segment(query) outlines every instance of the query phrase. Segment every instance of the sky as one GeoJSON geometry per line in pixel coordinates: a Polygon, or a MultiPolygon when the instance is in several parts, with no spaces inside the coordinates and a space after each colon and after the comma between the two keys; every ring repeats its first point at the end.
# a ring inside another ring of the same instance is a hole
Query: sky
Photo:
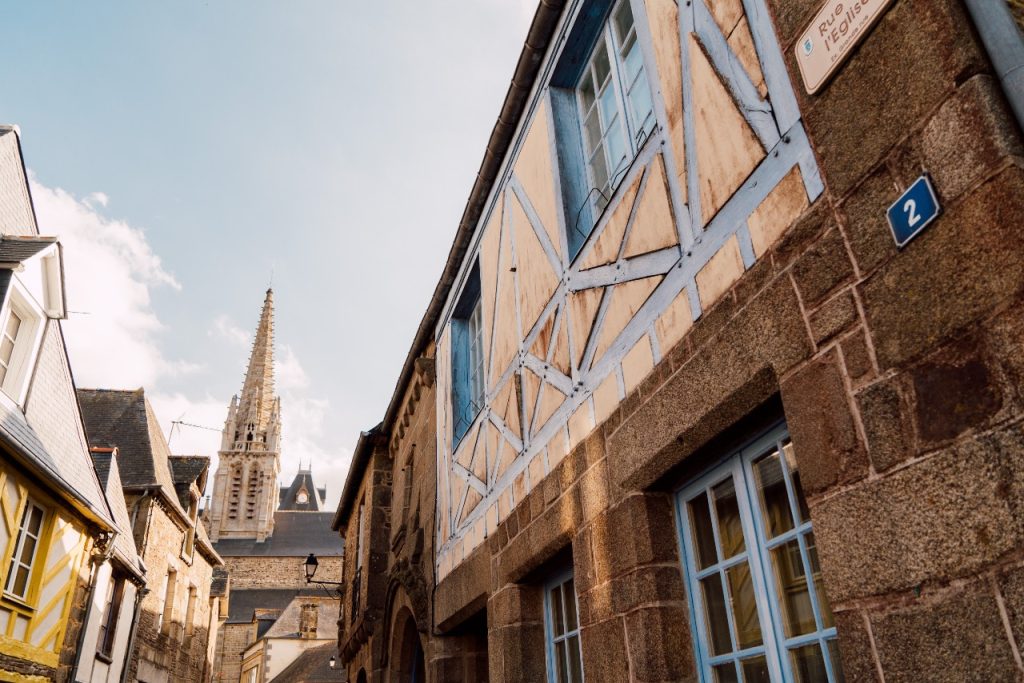
{"type": "Polygon", "coordinates": [[[18,123],[41,232],[62,237],[70,312],[64,329],[78,387],[145,388],[175,453],[216,454],[230,397],[239,391],[265,291],[272,284],[275,295],[277,381],[283,412],[282,479],[289,480],[307,462],[335,505],[358,434],[381,421],[415,332],[441,271],[532,17],[536,0],[333,1],[329,0],[176,2],[18,3],[6,7],[0,29],[0,59],[6,66],[0,98],[0,123],[18,123]],[[198,425],[172,428],[172,420],[198,425]]]}

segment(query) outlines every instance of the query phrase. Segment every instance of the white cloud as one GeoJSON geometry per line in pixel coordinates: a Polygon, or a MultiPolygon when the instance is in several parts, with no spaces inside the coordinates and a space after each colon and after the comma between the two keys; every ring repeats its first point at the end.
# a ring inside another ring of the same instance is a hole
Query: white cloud
{"type": "Polygon", "coordinates": [[[163,285],[180,291],[180,284],[151,249],[142,230],[102,215],[94,208],[97,204],[105,206],[109,198],[98,191],[82,201],[60,188],[47,188],[30,175],[31,188],[42,234],[57,234],[63,243],[68,296],[69,316],[65,329],[76,379],[80,386],[113,387],[133,387],[152,384],[162,375],[175,375],[195,371],[199,366],[165,358],[158,346],[156,338],[164,329],[151,306],[150,290],[163,285]]]}
{"type": "MultiPolygon", "coordinates": [[[[42,234],[57,234],[63,242],[70,315],[64,326],[73,370],[78,386],[113,388],[144,387],[174,453],[210,455],[215,471],[221,433],[230,398],[161,391],[161,379],[198,372],[204,366],[166,357],[159,347],[160,336],[172,332],[162,325],[152,305],[150,290],[164,286],[180,291],[182,285],[165,267],[149,245],[143,231],[123,221],[110,219],[99,212],[110,203],[108,195],[97,191],[80,200],[64,190],[41,185],[33,176],[31,186],[42,234]]],[[[325,434],[329,400],[311,395],[311,380],[291,345],[278,344],[276,369],[283,416],[281,477],[288,483],[300,466],[312,466],[317,483],[328,486],[329,506],[337,502],[351,455],[347,450],[322,445],[335,442],[325,434]]],[[[245,350],[252,337],[224,313],[215,318],[207,334],[245,350]]],[[[248,354],[240,352],[239,363],[244,368],[248,354]]]]}
{"type": "Polygon", "coordinates": [[[285,343],[277,346],[276,361],[276,381],[278,389],[283,392],[293,390],[303,389],[309,386],[309,378],[291,347],[285,343]]]}
{"type": "Polygon", "coordinates": [[[208,332],[209,336],[226,340],[233,344],[244,348],[250,344],[250,334],[239,326],[226,314],[221,314],[214,319],[213,324],[208,332]]]}

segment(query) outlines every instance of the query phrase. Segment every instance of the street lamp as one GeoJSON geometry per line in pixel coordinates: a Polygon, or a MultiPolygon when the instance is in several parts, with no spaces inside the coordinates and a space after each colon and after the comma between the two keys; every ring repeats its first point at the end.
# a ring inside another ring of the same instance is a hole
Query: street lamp
{"type": "Polygon", "coordinates": [[[305,576],[308,583],[312,581],[318,567],[318,561],[314,553],[310,553],[307,558],[304,564],[305,576]]]}
{"type": "Polygon", "coordinates": [[[342,593],[341,587],[345,584],[343,582],[325,581],[314,580],[314,576],[318,568],[319,563],[314,553],[310,553],[304,563],[304,571],[307,584],[314,584],[322,586],[333,586],[340,597],[342,593]]]}
{"type": "Polygon", "coordinates": [[[335,669],[336,665],[336,659],[334,655],[332,655],[329,660],[328,664],[330,669],[335,669]]]}

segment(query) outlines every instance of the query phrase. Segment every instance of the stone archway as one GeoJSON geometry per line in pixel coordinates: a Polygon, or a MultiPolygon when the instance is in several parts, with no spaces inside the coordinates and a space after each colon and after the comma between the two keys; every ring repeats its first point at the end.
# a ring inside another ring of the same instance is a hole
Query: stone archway
{"type": "Polygon", "coordinates": [[[356,679],[356,683],[367,683],[367,677],[366,673],[364,669],[360,669],[357,675],[356,679]]]}
{"type": "Polygon", "coordinates": [[[391,641],[390,671],[389,680],[393,683],[425,683],[426,677],[424,651],[415,620],[410,610],[406,607],[402,607],[394,617],[391,641]]]}

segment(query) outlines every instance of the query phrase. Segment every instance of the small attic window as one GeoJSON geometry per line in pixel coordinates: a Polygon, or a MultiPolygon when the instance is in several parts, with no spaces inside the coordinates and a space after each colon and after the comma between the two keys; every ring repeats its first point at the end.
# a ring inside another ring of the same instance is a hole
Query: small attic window
{"type": "Polygon", "coordinates": [[[43,329],[43,313],[17,280],[12,279],[7,298],[0,313],[0,390],[19,405],[24,401],[31,368],[37,355],[43,329]]]}

